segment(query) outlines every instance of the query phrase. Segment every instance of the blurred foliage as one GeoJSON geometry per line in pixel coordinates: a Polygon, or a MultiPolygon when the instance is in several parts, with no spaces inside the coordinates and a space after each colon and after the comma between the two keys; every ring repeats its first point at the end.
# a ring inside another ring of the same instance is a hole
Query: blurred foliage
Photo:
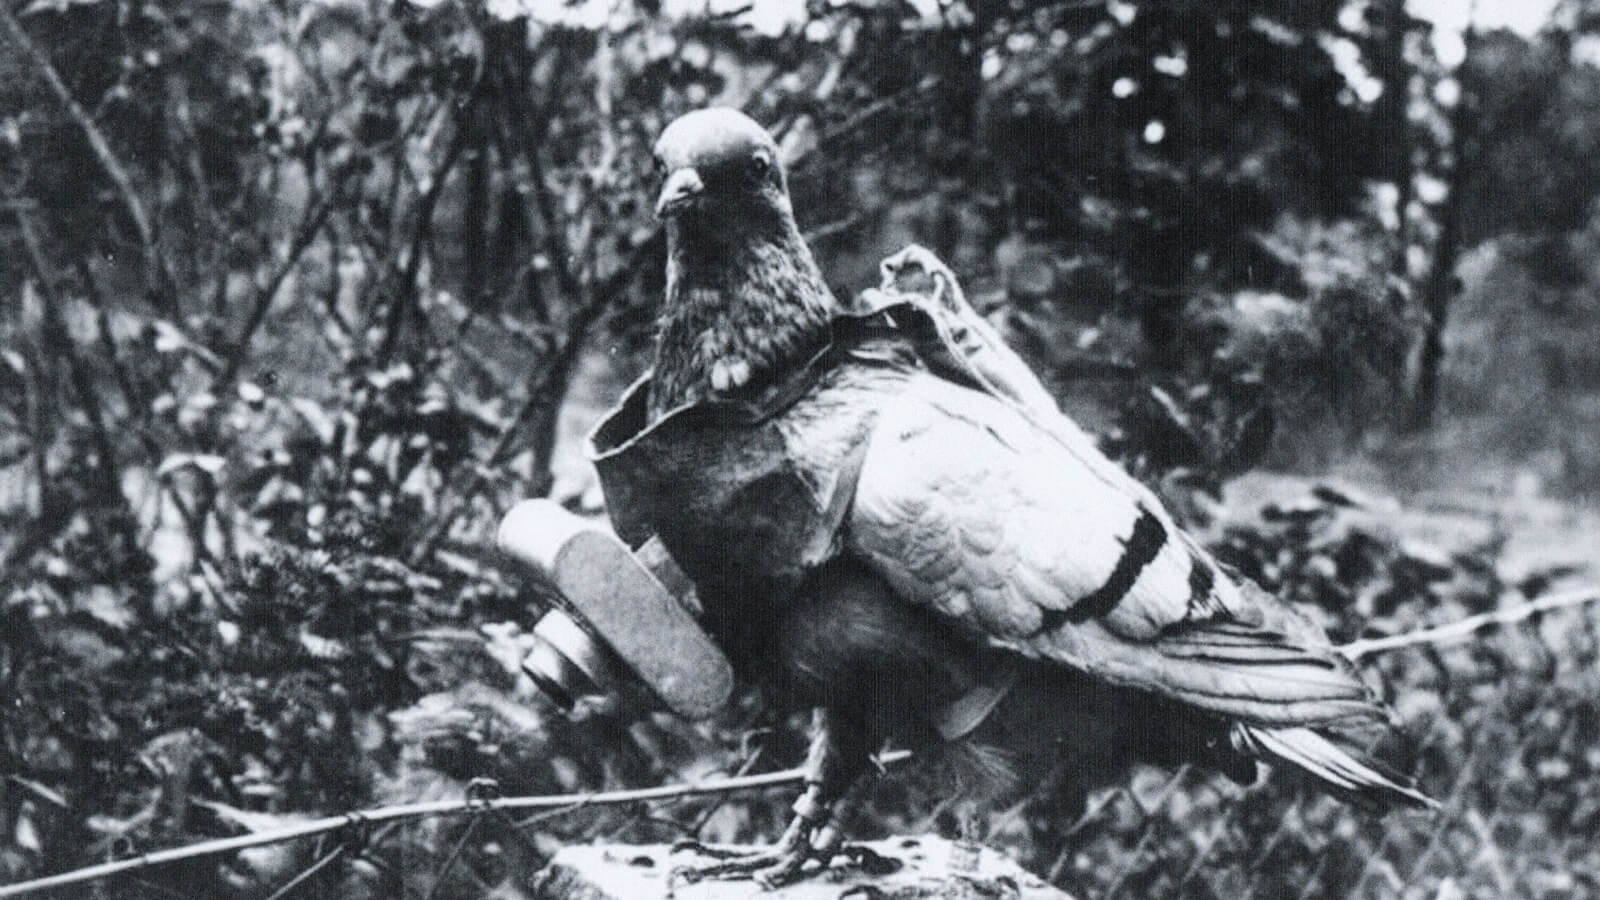
{"type": "MultiPolygon", "coordinates": [[[[1458,641],[1382,654],[1365,663],[1407,724],[1408,744],[1382,749],[1447,804],[1441,815],[1372,817],[1360,814],[1283,776],[1240,789],[1204,772],[1138,772],[1125,788],[1099,794],[1065,846],[1035,843],[1050,822],[1036,822],[1021,850],[1083,896],[1237,897],[1594,896],[1593,853],[1564,837],[1592,827],[1598,807],[1589,768],[1600,759],[1575,735],[1591,733],[1596,719],[1594,660],[1600,657],[1600,615],[1583,609],[1458,641]]],[[[1336,643],[1407,632],[1547,594],[1571,572],[1531,571],[1509,584],[1500,555],[1504,535],[1477,527],[1464,528],[1446,541],[1450,517],[1407,512],[1396,501],[1330,483],[1301,482],[1302,489],[1252,510],[1238,510],[1211,535],[1218,558],[1312,614],[1336,643]],[[1431,529],[1435,541],[1414,536],[1431,529]]]]}
{"type": "MultiPolygon", "coordinates": [[[[648,145],[673,115],[713,102],[743,106],[780,136],[801,220],[841,293],[872,283],[878,259],[914,239],[953,261],[976,300],[1113,453],[1197,523],[1210,519],[1224,482],[1260,463],[1319,465],[1405,424],[1420,347],[1449,320],[1441,401],[1454,422],[1476,421],[1568,485],[1592,484],[1600,471],[1594,205],[1598,19],[1577,1],[1542,35],[1472,34],[1459,58],[1400,2],[799,2],[740,7],[536,0],[26,1],[0,7],[0,690],[0,880],[379,803],[460,796],[474,777],[493,777],[505,793],[564,792],[784,767],[801,755],[802,719],[777,719],[751,697],[708,726],[589,707],[567,720],[539,699],[517,665],[550,592],[486,551],[500,509],[545,492],[584,506],[587,486],[557,480],[578,397],[609,397],[644,365],[663,270],[648,145]]],[[[690,803],[655,819],[630,808],[538,822],[497,836],[448,819],[408,828],[315,882],[328,895],[514,896],[554,845],[581,838],[758,840],[781,828],[787,807],[775,797],[690,803]]],[[[1488,555],[1435,559],[1351,532],[1330,539],[1291,514],[1221,538],[1236,566],[1321,609],[1338,632],[1395,628],[1494,603],[1506,592],[1488,555]]],[[[267,894],[306,867],[311,849],[291,844],[150,876],[165,885],[222,884],[241,897],[267,894]]],[[[1050,868],[1064,823],[1034,815],[995,830],[1038,869],[1050,868]]],[[[933,822],[925,800],[884,785],[865,830],[933,822]]]]}

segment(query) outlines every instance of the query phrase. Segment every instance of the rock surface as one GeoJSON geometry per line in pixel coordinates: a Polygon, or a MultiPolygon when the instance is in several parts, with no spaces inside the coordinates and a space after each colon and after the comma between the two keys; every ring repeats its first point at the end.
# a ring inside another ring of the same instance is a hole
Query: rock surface
{"type": "Polygon", "coordinates": [[[764,900],[925,900],[1071,900],[1069,895],[1048,885],[996,851],[984,848],[978,852],[975,866],[963,871],[958,863],[971,857],[971,845],[960,845],[943,838],[925,835],[851,844],[871,850],[866,867],[842,857],[827,870],[797,884],[770,891],[749,880],[692,882],[673,874],[675,869],[708,865],[719,861],[692,848],[675,850],[669,845],[604,845],[564,847],[536,879],[535,896],[542,900],[729,900],[760,897],[764,900]]]}

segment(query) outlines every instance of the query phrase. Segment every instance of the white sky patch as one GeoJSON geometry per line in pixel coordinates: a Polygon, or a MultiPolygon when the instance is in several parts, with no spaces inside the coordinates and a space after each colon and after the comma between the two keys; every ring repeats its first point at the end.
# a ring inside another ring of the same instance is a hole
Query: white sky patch
{"type": "Polygon", "coordinates": [[[1373,76],[1364,64],[1359,46],[1347,38],[1324,35],[1318,41],[1332,60],[1336,69],[1362,103],[1370,104],[1379,98],[1385,88],[1382,80],[1373,76]]]}
{"type": "Polygon", "coordinates": [[[1592,35],[1586,35],[1576,39],[1573,43],[1571,54],[1574,62],[1600,67],[1600,36],[1592,35]]]}
{"type": "MultiPolygon", "coordinates": [[[[1466,49],[1462,35],[1468,25],[1481,31],[1505,28],[1524,37],[1531,37],[1551,22],[1552,14],[1559,0],[1435,0],[1406,0],[1407,11],[1412,15],[1433,23],[1432,43],[1435,55],[1446,68],[1455,68],[1465,59],[1466,49]]],[[[1582,62],[1575,50],[1574,58],[1582,62]]]]}
{"type": "Polygon", "coordinates": [[[1299,46],[1302,41],[1302,35],[1293,29],[1275,20],[1263,15],[1257,15],[1251,18],[1250,28],[1266,36],[1271,40],[1284,46],[1299,46]]]}
{"type": "MultiPolygon", "coordinates": [[[[763,35],[771,37],[804,27],[808,20],[806,5],[802,0],[762,0],[752,3],[747,0],[664,0],[661,11],[670,18],[681,18],[707,15],[725,14],[745,7],[749,9],[735,20],[763,35]]],[[[559,6],[571,0],[522,0],[522,2],[536,2],[559,6]]],[[[598,2],[604,5],[605,0],[582,0],[581,5],[598,2]]],[[[912,4],[919,7],[928,4],[912,4]]]]}
{"type": "Polygon", "coordinates": [[[1480,29],[1507,28],[1524,36],[1531,36],[1541,29],[1549,20],[1558,0],[1478,0],[1475,5],[1472,0],[1406,0],[1407,11],[1414,16],[1431,21],[1442,30],[1461,32],[1469,23],[1480,29]]]}
{"type": "Polygon", "coordinates": [[[679,58],[693,68],[704,68],[711,62],[712,54],[710,48],[700,41],[689,41],[680,45],[678,52],[679,58]]]}
{"type": "MultiPolygon", "coordinates": [[[[804,3],[779,3],[767,2],[749,4],[749,11],[740,16],[738,21],[769,37],[780,36],[790,29],[802,27],[808,19],[804,3]]],[[[715,11],[724,11],[738,8],[743,4],[729,0],[708,0],[708,5],[715,11]]]]}
{"type": "Polygon", "coordinates": [[[1349,80],[1351,70],[1359,68],[1363,75],[1366,68],[1362,65],[1360,49],[1354,42],[1346,38],[1331,38],[1324,41],[1324,48],[1332,59],[1337,69],[1349,80]]]}
{"type": "MultiPolygon", "coordinates": [[[[1408,13],[1436,24],[1436,32],[1458,34],[1470,23],[1481,29],[1506,28],[1529,37],[1548,23],[1559,0],[1405,0],[1408,13]]],[[[748,6],[738,21],[765,35],[773,36],[804,27],[808,19],[805,0],[662,0],[662,11],[669,17],[678,18],[728,13],[748,6]]],[[[535,22],[593,29],[603,27],[613,14],[623,14],[623,6],[608,0],[485,0],[491,14],[504,19],[527,13],[535,22]]],[[[943,0],[909,0],[909,5],[924,26],[955,24],[943,0]]],[[[1339,24],[1345,31],[1360,34],[1366,31],[1363,15],[1371,0],[1350,0],[1340,9],[1339,24]]],[[[1107,15],[1125,27],[1137,17],[1138,5],[1128,0],[1106,0],[1107,15]]],[[[1260,15],[1250,24],[1272,37],[1298,43],[1298,33],[1260,15]]],[[[413,0],[418,5],[431,8],[444,0],[413,0]]]]}
{"type": "Polygon", "coordinates": [[[1458,66],[1464,61],[1466,54],[1466,45],[1462,32],[1445,28],[1439,28],[1434,30],[1431,36],[1431,41],[1435,55],[1439,61],[1444,67],[1453,69],[1458,66]]]}
{"type": "Polygon", "coordinates": [[[999,76],[1004,68],[1004,61],[999,54],[991,48],[985,52],[980,69],[981,77],[986,80],[991,80],[999,76]]]}
{"type": "Polygon", "coordinates": [[[1187,71],[1187,61],[1184,52],[1180,51],[1171,55],[1158,56],[1152,59],[1152,68],[1159,73],[1173,77],[1182,77],[1187,71]]]}
{"type": "Polygon", "coordinates": [[[1342,7],[1338,15],[1338,21],[1340,28],[1349,33],[1365,34],[1367,30],[1365,15],[1369,5],[1365,0],[1357,0],[1346,4],[1342,7]]]}
{"type": "Polygon", "coordinates": [[[1444,78],[1435,84],[1433,91],[1434,100],[1442,107],[1449,108],[1454,106],[1460,99],[1461,89],[1460,83],[1454,78],[1444,78]]]}
{"type": "Polygon", "coordinates": [[[1166,127],[1162,121],[1158,119],[1153,119],[1148,122],[1143,132],[1143,138],[1146,143],[1152,144],[1156,144],[1160,142],[1164,139],[1166,132],[1166,127]]]}
{"type": "Polygon", "coordinates": [[[610,18],[611,10],[609,0],[579,0],[572,2],[565,0],[489,0],[487,7],[490,14],[502,19],[509,19],[525,14],[534,22],[549,26],[560,26],[593,30],[604,27],[610,18]]]}
{"type": "Polygon", "coordinates": [[[1418,174],[1415,180],[1416,190],[1418,199],[1427,204],[1434,205],[1444,200],[1448,193],[1448,185],[1442,180],[1426,174],[1418,174]]]}
{"type": "Polygon", "coordinates": [[[1018,32],[1007,36],[1006,41],[1006,49],[1013,54],[1021,54],[1032,50],[1037,45],[1037,36],[1031,32],[1018,32]]]}
{"type": "Polygon", "coordinates": [[[1419,244],[1414,243],[1406,250],[1407,264],[1407,270],[1414,276],[1418,276],[1428,271],[1431,263],[1431,258],[1427,250],[1419,244]]]}
{"type": "Polygon", "coordinates": [[[1113,96],[1118,99],[1124,99],[1134,94],[1138,89],[1138,82],[1129,77],[1121,77],[1114,81],[1111,90],[1113,96]]]}
{"type": "MultiPolygon", "coordinates": [[[[915,10],[920,20],[925,23],[938,23],[942,15],[941,3],[937,0],[908,0],[908,5],[915,10]]],[[[803,0],[798,4],[804,6],[803,0]]]]}
{"type": "Polygon", "coordinates": [[[1368,184],[1368,205],[1386,230],[1393,231],[1399,229],[1400,219],[1398,207],[1399,191],[1396,184],[1387,181],[1368,184]]]}

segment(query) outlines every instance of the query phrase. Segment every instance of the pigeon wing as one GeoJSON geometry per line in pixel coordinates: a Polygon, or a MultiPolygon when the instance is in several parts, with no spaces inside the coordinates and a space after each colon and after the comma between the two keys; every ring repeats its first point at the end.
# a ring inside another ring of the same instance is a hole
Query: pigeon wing
{"type": "Polygon", "coordinates": [[[1038,659],[1059,662],[1116,683],[1155,691],[1213,712],[1264,725],[1302,725],[1381,715],[1366,686],[1313,625],[1260,589],[1244,590],[1171,521],[1154,497],[1076,434],[1067,440],[994,396],[921,372],[880,409],[848,520],[847,547],[911,602],[933,609],[978,639],[1038,659]]]}

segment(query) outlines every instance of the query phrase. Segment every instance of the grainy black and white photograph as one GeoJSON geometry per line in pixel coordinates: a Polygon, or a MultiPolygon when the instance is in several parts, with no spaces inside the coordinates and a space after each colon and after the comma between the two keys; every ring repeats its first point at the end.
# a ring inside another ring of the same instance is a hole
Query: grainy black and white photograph
{"type": "Polygon", "coordinates": [[[1498,900],[1600,898],[1600,1],[1555,0],[0,0],[0,898],[128,900],[933,900],[1498,900]]]}

